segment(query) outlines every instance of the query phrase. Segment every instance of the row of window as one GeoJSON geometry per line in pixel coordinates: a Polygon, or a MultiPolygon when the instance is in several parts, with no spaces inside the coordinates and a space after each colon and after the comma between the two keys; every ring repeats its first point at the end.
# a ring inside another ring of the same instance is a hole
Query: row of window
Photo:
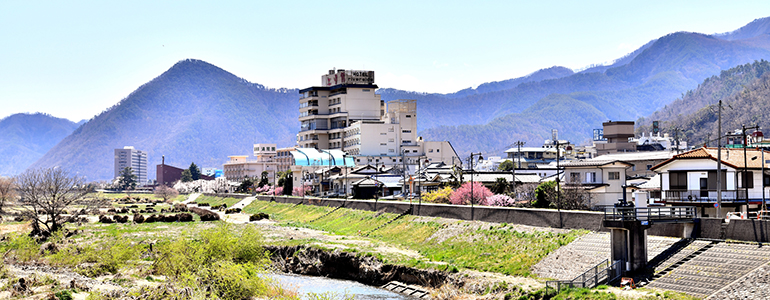
{"type": "MultiPolygon", "coordinates": [[[[598,179],[597,180],[596,172],[585,172],[585,178],[584,183],[596,183],[598,179]]],[[[571,172],[570,175],[569,181],[573,183],[581,183],[581,172],[571,172]]],[[[608,180],[620,180],[620,172],[608,172],[608,180]]]]}

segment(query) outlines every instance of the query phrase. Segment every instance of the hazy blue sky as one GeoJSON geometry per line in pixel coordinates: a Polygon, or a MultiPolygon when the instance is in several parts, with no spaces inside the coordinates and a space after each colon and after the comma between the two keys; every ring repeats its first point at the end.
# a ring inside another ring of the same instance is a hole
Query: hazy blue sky
{"type": "Polygon", "coordinates": [[[539,69],[557,65],[575,69],[619,58],[651,40],[676,31],[711,33],[732,31],[757,18],[770,16],[770,1],[413,1],[162,1],[10,1],[0,1],[0,118],[19,112],[43,112],[73,120],[88,119],[114,104],[182,59],[191,58],[204,60],[250,81],[273,87],[302,88],[320,84],[320,76],[332,68],[375,70],[378,86],[425,92],[452,92],[484,83],[523,76],[539,69]]]}

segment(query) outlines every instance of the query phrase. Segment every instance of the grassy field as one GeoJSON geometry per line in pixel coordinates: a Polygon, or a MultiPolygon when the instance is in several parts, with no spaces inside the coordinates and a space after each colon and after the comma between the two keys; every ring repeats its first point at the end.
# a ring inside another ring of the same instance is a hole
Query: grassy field
{"type": "MultiPolygon", "coordinates": [[[[464,268],[520,276],[534,276],[530,271],[531,267],[552,251],[572,241],[587,231],[576,230],[563,234],[542,231],[526,232],[516,231],[512,225],[500,224],[477,227],[480,222],[453,221],[441,223],[430,219],[407,215],[371,233],[377,227],[395,218],[395,214],[345,209],[340,209],[328,215],[323,216],[335,208],[299,205],[260,201],[255,201],[244,209],[245,213],[264,212],[270,214],[271,218],[285,225],[322,230],[335,234],[356,236],[366,234],[372,241],[385,243],[419,252],[427,260],[411,259],[405,261],[403,257],[384,257],[378,253],[371,253],[392,263],[421,267],[434,267],[450,271],[454,268],[464,268]]],[[[286,244],[300,244],[308,242],[300,240],[285,241],[286,244]]],[[[354,250],[365,252],[373,250],[362,247],[354,250]]]]}
{"type": "Polygon", "coordinates": [[[225,197],[226,198],[220,197],[218,197],[202,195],[195,200],[196,203],[206,203],[210,205],[211,206],[215,206],[223,204],[226,204],[228,208],[242,200],[242,199],[237,198],[225,197]]]}

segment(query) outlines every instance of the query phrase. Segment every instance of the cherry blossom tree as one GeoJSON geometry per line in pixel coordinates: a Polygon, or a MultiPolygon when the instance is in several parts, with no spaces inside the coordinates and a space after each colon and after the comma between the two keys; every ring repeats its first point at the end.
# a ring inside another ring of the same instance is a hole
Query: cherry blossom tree
{"type": "Polygon", "coordinates": [[[473,200],[473,204],[478,205],[487,205],[487,198],[493,195],[491,191],[479,182],[473,182],[471,186],[471,182],[466,182],[454,192],[452,194],[450,198],[450,203],[458,205],[471,205],[471,199],[473,200]],[[471,198],[471,190],[473,193],[471,198]]]}

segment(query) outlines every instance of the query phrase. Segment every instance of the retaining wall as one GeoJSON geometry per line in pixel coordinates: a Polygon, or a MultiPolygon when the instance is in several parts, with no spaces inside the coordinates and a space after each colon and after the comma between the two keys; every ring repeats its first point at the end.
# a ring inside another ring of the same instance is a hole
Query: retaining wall
{"type": "MultiPolygon", "coordinates": [[[[557,210],[545,209],[497,207],[477,206],[473,207],[443,204],[425,203],[419,204],[415,201],[413,215],[456,219],[461,220],[474,220],[498,223],[507,223],[543,227],[574,229],[586,229],[594,231],[609,231],[602,226],[603,213],[588,211],[573,211],[563,210],[560,214],[557,210]],[[561,214],[561,227],[559,219],[561,214]]],[[[399,214],[409,209],[411,203],[398,201],[352,200],[308,197],[304,198],[281,196],[271,196],[257,195],[257,200],[296,204],[301,202],[310,205],[337,207],[342,205],[346,208],[399,214]]],[[[725,231],[724,239],[760,242],[770,242],[770,221],[750,220],[731,220],[725,231]]],[[[720,239],[722,219],[708,218],[698,218],[692,233],[692,237],[699,238],[720,239]]],[[[685,229],[685,224],[669,223],[654,223],[652,227],[646,231],[648,235],[675,237],[681,237],[685,229]]],[[[243,198],[250,196],[242,194],[205,194],[211,196],[243,198]]]]}

